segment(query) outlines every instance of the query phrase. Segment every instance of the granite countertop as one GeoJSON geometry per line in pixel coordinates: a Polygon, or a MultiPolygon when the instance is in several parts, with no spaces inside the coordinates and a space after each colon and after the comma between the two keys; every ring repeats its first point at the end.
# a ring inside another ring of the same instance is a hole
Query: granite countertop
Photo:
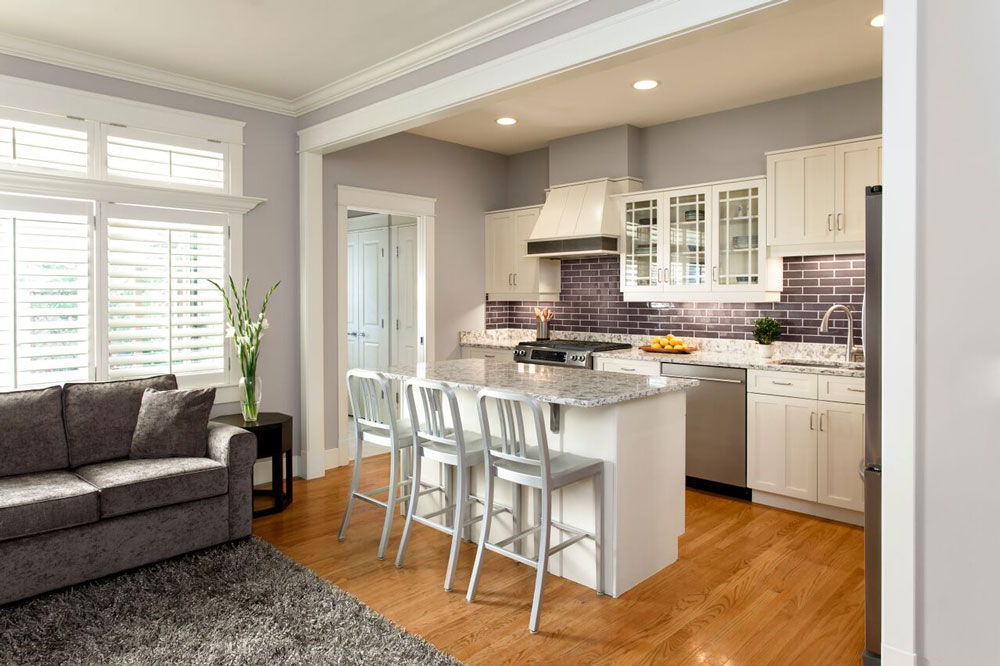
{"type": "Polygon", "coordinates": [[[441,382],[454,388],[475,391],[485,388],[509,390],[526,394],[542,402],[579,407],[598,407],[690,388],[698,384],[697,380],[672,379],[616,373],[594,373],[572,368],[516,363],[510,360],[460,359],[413,365],[391,366],[384,374],[393,379],[423,378],[441,382]]]}
{"type": "MultiPolygon", "coordinates": [[[[679,354],[651,353],[642,351],[637,345],[648,343],[649,336],[605,335],[559,331],[556,335],[576,339],[590,338],[635,345],[630,349],[595,353],[594,357],[605,357],[626,360],[651,361],[738,368],[860,378],[864,376],[864,363],[856,363],[826,367],[820,366],[797,366],[774,362],[782,360],[796,360],[838,362],[843,358],[844,348],[842,344],[787,343],[781,342],[775,343],[776,357],[770,360],[758,358],[756,344],[751,341],[696,338],[687,340],[700,350],[689,354],[679,354]]],[[[477,331],[463,332],[459,343],[464,347],[473,347],[489,349],[513,349],[521,340],[533,339],[533,330],[504,329],[495,331],[477,331]]]]}
{"type": "Polygon", "coordinates": [[[629,360],[665,362],[678,364],[701,365],[813,374],[864,378],[864,363],[853,363],[848,366],[798,366],[774,362],[781,359],[764,360],[751,353],[698,351],[685,354],[652,353],[633,347],[632,349],[604,352],[596,352],[593,356],[629,360]]]}

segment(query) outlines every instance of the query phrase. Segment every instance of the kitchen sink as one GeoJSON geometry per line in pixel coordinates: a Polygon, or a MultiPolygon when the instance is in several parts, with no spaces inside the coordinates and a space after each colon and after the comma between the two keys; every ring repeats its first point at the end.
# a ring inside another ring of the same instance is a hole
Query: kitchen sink
{"type": "Polygon", "coordinates": [[[829,368],[857,369],[859,370],[864,369],[864,362],[858,362],[832,361],[820,360],[779,359],[772,362],[779,365],[784,365],[806,367],[829,368]]]}

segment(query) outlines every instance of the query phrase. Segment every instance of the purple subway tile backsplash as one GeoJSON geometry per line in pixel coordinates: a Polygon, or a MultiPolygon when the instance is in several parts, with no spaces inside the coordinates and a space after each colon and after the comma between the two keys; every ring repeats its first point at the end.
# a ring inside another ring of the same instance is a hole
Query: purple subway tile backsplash
{"type": "Polygon", "coordinates": [[[778,303],[672,303],[670,307],[654,308],[647,303],[623,301],[619,285],[619,257],[609,256],[563,260],[561,267],[561,300],[556,302],[510,301],[488,301],[486,305],[485,329],[534,328],[534,307],[551,307],[556,313],[551,330],[649,335],[671,333],[680,336],[750,339],[754,321],[768,315],[782,323],[782,340],[796,342],[839,343],[846,341],[847,321],[844,313],[836,313],[831,319],[830,335],[819,333],[822,316],[832,304],[843,303],[855,311],[856,339],[861,337],[861,309],[864,290],[864,255],[833,255],[815,257],[785,257],[784,262],[784,290],[778,303]]]}

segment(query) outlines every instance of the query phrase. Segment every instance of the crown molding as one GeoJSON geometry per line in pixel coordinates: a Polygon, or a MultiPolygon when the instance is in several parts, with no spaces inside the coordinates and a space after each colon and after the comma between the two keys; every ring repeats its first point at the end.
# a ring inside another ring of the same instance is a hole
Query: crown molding
{"type": "Polygon", "coordinates": [[[515,4],[488,15],[386,60],[294,99],[287,99],[170,72],[80,50],[0,32],[0,53],[174,91],[284,115],[296,117],[404,75],[579,5],[588,0],[521,0],[515,4]]]}
{"type": "Polygon", "coordinates": [[[302,115],[437,62],[584,3],[588,0],[522,0],[512,6],[502,9],[374,65],[292,100],[295,115],[302,115]]]}
{"type": "Polygon", "coordinates": [[[295,115],[292,102],[281,98],[174,73],[92,53],[4,33],[0,33],[0,53],[160,88],[285,115],[295,115]]]}

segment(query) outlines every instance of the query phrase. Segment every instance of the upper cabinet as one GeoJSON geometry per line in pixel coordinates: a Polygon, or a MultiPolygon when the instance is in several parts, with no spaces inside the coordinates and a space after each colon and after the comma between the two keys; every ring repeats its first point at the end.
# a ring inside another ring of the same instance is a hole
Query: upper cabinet
{"type": "Polygon", "coordinates": [[[486,252],[485,257],[487,300],[558,300],[560,288],[560,260],[527,257],[527,242],[542,207],[538,206],[490,212],[485,217],[486,252]]]}
{"type": "Polygon", "coordinates": [[[742,301],[777,301],[781,287],[781,261],[769,260],[764,245],[763,226],[766,214],[765,181],[763,177],[652,192],[632,193],[619,198],[623,218],[624,241],[621,259],[621,284],[625,301],[671,300],[717,302],[742,301]]]}
{"type": "Polygon", "coordinates": [[[865,233],[865,186],[881,184],[882,138],[871,138],[767,153],[767,243],[770,256],[807,255],[863,252],[865,233]]]}

